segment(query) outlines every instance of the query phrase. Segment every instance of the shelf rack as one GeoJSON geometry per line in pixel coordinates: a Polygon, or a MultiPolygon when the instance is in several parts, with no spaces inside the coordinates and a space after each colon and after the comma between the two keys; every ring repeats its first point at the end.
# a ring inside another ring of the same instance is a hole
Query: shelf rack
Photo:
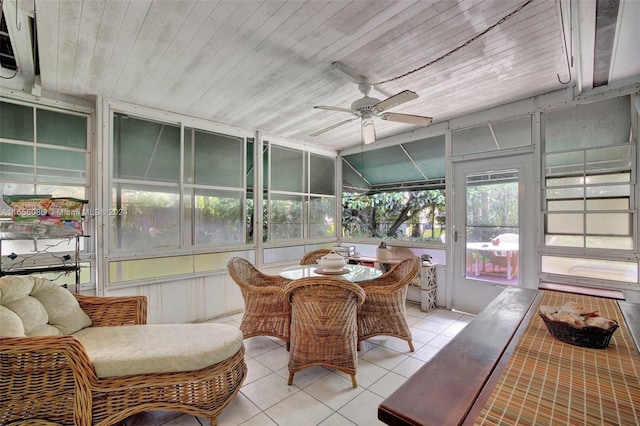
{"type": "Polygon", "coordinates": [[[0,223],[0,253],[2,253],[2,241],[33,241],[34,248],[31,253],[3,255],[0,264],[0,276],[11,275],[28,275],[36,273],[56,272],[75,273],[75,287],[77,293],[80,283],[80,237],[87,237],[77,230],[58,226],[46,225],[39,223],[6,221],[0,223]],[[60,244],[45,244],[38,247],[40,240],[57,240],[75,241],[73,255],[56,253],[49,250],[60,244]],[[44,254],[49,254],[52,258],[47,258],[44,254]]]}

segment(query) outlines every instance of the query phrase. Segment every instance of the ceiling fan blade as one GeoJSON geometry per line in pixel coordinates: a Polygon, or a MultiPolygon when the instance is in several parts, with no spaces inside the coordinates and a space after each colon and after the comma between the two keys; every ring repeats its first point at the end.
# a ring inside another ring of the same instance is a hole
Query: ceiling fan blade
{"type": "Polygon", "coordinates": [[[428,126],[433,122],[431,117],[412,115],[408,114],[396,113],[385,113],[380,116],[381,119],[391,121],[415,125],[420,126],[428,126]]]}
{"type": "Polygon", "coordinates": [[[362,119],[361,128],[362,140],[364,144],[374,143],[376,139],[374,123],[372,118],[366,118],[362,119]]]}
{"type": "Polygon", "coordinates": [[[358,111],[346,108],[337,107],[329,106],[314,106],[315,109],[320,109],[334,111],[351,113],[359,116],[359,112],[358,111]]]}
{"type": "Polygon", "coordinates": [[[381,101],[373,107],[376,112],[381,112],[399,105],[412,100],[418,98],[418,95],[412,91],[406,90],[381,101]]]}
{"type": "Polygon", "coordinates": [[[353,121],[357,119],[357,117],[349,119],[337,123],[328,127],[315,132],[309,135],[310,137],[314,137],[326,132],[334,129],[340,126],[348,123],[353,121]]]}

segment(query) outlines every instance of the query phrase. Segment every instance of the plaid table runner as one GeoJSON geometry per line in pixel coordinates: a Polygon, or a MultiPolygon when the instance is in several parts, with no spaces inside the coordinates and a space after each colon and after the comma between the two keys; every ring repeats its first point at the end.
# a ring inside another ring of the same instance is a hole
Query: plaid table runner
{"type": "Polygon", "coordinates": [[[475,425],[625,425],[640,425],[640,358],[616,300],[544,290],[540,305],[560,306],[569,301],[575,301],[589,311],[597,311],[600,315],[616,320],[620,326],[615,332],[608,347],[604,349],[593,349],[578,347],[559,341],[550,335],[542,320],[537,314],[530,320],[497,384],[479,416],[475,420],[475,425]]]}

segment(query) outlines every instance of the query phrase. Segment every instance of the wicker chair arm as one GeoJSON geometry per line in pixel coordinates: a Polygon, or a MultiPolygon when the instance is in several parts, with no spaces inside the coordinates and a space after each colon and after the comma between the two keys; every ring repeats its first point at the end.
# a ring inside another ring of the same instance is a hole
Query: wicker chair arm
{"type": "Polygon", "coordinates": [[[399,280],[397,276],[389,276],[383,275],[381,277],[359,283],[360,285],[367,293],[371,291],[388,291],[392,290],[397,287],[402,287],[403,285],[402,280],[399,280]]]}
{"type": "Polygon", "coordinates": [[[9,410],[13,398],[21,398],[27,407],[34,403],[28,399],[37,395],[39,407],[56,406],[60,409],[60,401],[67,399],[69,395],[73,395],[73,407],[67,408],[73,411],[74,426],[91,426],[92,410],[92,389],[97,382],[97,377],[85,350],[79,340],[72,335],[63,336],[0,337],[0,359],[2,371],[13,379],[5,382],[9,387],[1,389],[4,396],[0,396],[0,424],[4,415],[2,408],[6,403],[9,410]],[[34,394],[34,389],[48,389],[42,394],[34,394]]]}
{"type": "Polygon", "coordinates": [[[251,283],[252,287],[261,288],[276,288],[284,289],[291,280],[278,276],[262,275],[260,280],[257,280],[251,283]]]}
{"type": "Polygon", "coordinates": [[[263,287],[259,286],[253,286],[251,287],[250,288],[250,292],[257,295],[258,294],[262,295],[267,294],[274,294],[282,296],[284,299],[284,296],[285,292],[284,287],[276,286],[267,286],[263,287]]]}
{"type": "Polygon", "coordinates": [[[76,295],[75,296],[84,312],[92,319],[92,326],[112,326],[127,325],[146,324],[147,320],[147,300],[145,296],[100,297],[76,295]]]}
{"type": "Polygon", "coordinates": [[[360,283],[361,286],[367,294],[374,293],[390,293],[402,288],[409,284],[419,272],[419,264],[415,262],[413,264],[407,263],[410,261],[406,260],[404,262],[394,265],[393,268],[381,276],[371,280],[360,283]],[[409,266],[408,270],[407,270],[402,266],[409,266]]]}

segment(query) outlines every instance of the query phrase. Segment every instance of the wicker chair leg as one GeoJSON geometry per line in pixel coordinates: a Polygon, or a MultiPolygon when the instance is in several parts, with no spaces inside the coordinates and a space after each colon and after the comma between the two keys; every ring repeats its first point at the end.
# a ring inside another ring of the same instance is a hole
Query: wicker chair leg
{"type": "Polygon", "coordinates": [[[217,417],[215,417],[211,419],[211,426],[217,426],[218,422],[217,421],[217,417]]]}
{"type": "Polygon", "coordinates": [[[353,374],[351,375],[353,388],[357,388],[358,387],[357,383],[356,376],[357,375],[353,374]]]}
{"type": "Polygon", "coordinates": [[[361,340],[358,340],[357,343],[357,351],[360,351],[361,349],[361,340]]]}
{"type": "Polygon", "coordinates": [[[294,372],[292,372],[290,371],[288,382],[288,385],[292,385],[293,382],[294,372]]]}
{"type": "Polygon", "coordinates": [[[414,347],[412,341],[413,340],[408,340],[409,347],[411,352],[414,352],[414,347]]]}

